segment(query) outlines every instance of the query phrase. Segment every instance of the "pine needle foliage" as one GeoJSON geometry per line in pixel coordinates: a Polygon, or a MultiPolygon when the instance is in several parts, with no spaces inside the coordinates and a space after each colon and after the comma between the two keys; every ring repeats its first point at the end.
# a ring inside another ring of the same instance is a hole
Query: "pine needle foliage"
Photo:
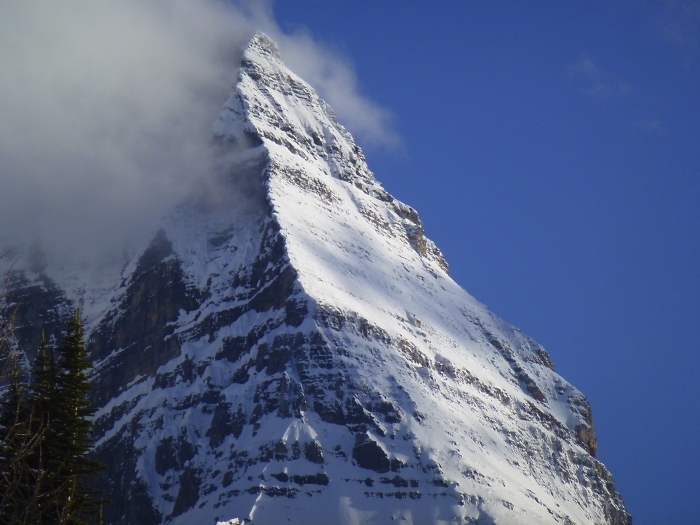
{"type": "Polygon", "coordinates": [[[86,372],[91,366],[84,343],[84,332],[79,310],[76,310],[73,318],[69,320],[67,333],[60,348],[60,357],[58,361],[59,374],[57,378],[56,440],[57,455],[60,461],[57,476],[58,487],[57,502],[61,511],[60,522],[70,525],[82,525],[84,517],[96,514],[102,502],[97,493],[89,486],[88,481],[104,469],[104,465],[90,458],[89,453],[92,448],[92,424],[91,417],[96,413],[89,400],[91,386],[86,372]]]}
{"type": "Polygon", "coordinates": [[[85,525],[96,520],[101,521],[99,514],[104,501],[90,485],[91,479],[105,467],[88,456],[93,446],[91,418],[95,412],[89,401],[90,385],[87,372],[91,366],[84,343],[84,332],[79,310],[76,310],[69,321],[66,334],[58,351],[58,360],[42,333],[40,345],[32,371],[30,386],[22,384],[20,368],[15,355],[9,383],[0,405],[0,525],[85,525]]]}
{"type": "Polygon", "coordinates": [[[31,432],[31,420],[30,413],[24,402],[26,389],[21,380],[21,372],[17,355],[13,353],[9,358],[10,380],[7,390],[0,406],[0,523],[31,523],[30,519],[32,514],[26,505],[33,499],[34,475],[28,464],[28,458],[32,449],[36,443],[36,439],[31,432]]]}

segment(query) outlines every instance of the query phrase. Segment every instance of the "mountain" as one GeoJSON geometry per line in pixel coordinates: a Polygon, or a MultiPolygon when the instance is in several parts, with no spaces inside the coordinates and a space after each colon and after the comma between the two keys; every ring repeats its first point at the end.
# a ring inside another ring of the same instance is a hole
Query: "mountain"
{"type": "Polygon", "coordinates": [[[360,149],[314,90],[284,65],[273,41],[258,33],[245,51],[236,85],[215,124],[212,146],[217,152],[216,176],[167,217],[149,245],[120,269],[113,285],[76,288],[75,279],[39,265],[17,272],[18,336],[29,350],[40,322],[57,336],[61,314],[70,305],[81,305],[87,318],[89,345],[95,364],[96,456],[110,467],[99,483],[114,503],[104,508],[107,523],[136,525],[249,522],[255,524],[477,523],[482,524],[631,524],[631,520],[605,466],[596,459],[596,441],[591,410],[585,396],[556,373],[547,353],[540,345],[490,312],[449,277],[447,264],[439,249],[425,235],[417,211],[390,196],[371,174],[360,149]]]}

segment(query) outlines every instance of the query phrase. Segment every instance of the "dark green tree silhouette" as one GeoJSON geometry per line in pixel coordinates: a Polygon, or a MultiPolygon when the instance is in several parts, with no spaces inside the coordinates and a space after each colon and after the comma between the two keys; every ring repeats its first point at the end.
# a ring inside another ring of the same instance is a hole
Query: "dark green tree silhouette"
{"type": "Polygon", "coordinates": [[[104,469],[104,465],[90,458],[89,453],[93,445],[92,436],[93,425],[91,419],[95,411],[89,399],[91,385],[88,380],[87,371],[91,366],[84,343],[84,333],[79,308],[68,322],[67,333],[62,342],[58,364],[55,419],[52,423],[55,433],[55,442],[57,469],[55,484],[55,502],[59,515],[58,523],[70,525],[81,525],[97,513],[103,501],[99,494],[89,484],[90,479],[104,469]]]}
{"type": "Polygon", "coordinates": [[[95,414],[89,400],[90,385],[87,372],[91,365],[87,357],[80,311],[76,311],[69,321],[67,332],[60,348],[60,358],[56,359],[42,332],[40,346],[32,371],[32,379],[29,387],[22,381],[21,370],[16,353],[10,353],[8,385],[0,404],[0,525],[84,525],[97,519],[101,524],[101,505],[105,502],[89,484],[91,478],[104,468],[102,464],[91,459],[89,454],[93,444],[91,415],[95,414]]]}
{"type": "Polygon", "coordinates": [[[30,413],[25,404],[26,387],[21,380],[21,371],[16,353],[12,353],[8,358],[6,365],[10,372],[10,382],[0,405],[0,523],[30,523],[26,508],[32,497],[32,491],[34,484],[33,474],[28,464],[28,456],[35,443],[30,430],[30,413]]]}
{"type": "Polygon", "coordinates": [[[42,331],[40,346],[32,373],[33,382],[29,388],[23,384],[16,354],[12,354],[13,370],[0,415],[0,440],[4,448],[0,454],[2,478],[0,482],[0,524],[56,524],[58,514],[55,502],[57,469],[59,465],[55,449],[56,438],[51,421],[57,406],[56,395],[57,368],[42,331]]]}
{"type": "Polygon", "coordinates": [[[57,447],[60,441],[57,431],[56,422],[60,405],[58,401],[58,370],[53,350],[48,344],[42,331],[39,350],[32,371],[32,383],[29,391],[28,404],[31,410],[30,433],[34,438],[35,442],[28,455],[28,463],[34,474],[34,495],[31,507],[32,523],[41,524],[56,523],[60,514],[56,496],[60,491],[60,481],[57,475],[62,464],[62,458],[57,447]]]}

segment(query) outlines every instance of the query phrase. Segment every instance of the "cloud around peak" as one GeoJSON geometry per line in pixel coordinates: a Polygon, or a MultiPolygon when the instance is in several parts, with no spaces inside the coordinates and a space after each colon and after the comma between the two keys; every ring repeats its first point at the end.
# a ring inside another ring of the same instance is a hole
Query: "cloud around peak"
{"type": "Polygon", "coordinates": [[[290,35],[279,32],[272,35],[274,39],[279,40],[282,57],[287,66],[317,90],[321,96],[333,109],[341,123],[364,144],[372,146],[392,149],[401,146],[401,139],[392,128],[393,116],[389,111],[362,95],[354,68],[348,59],[332,52],[329,48],[319,45],[308,32],[302,30],[290,35]]]}
{"type": "Polygon", "coordinates": [[[398,142],[389,113],[361,95],[352,65],[315,41],[308,33],[285,34],[275,21],[269,1],[224,2],[215,0],[125,0],[113,3],[75,0],[61,3],[27,2],[0,3],[0,144],[0,238],[41,239],[44,246],[57,252],[99,253],[118,248],[134,236],[150,234],[159,217],[188,193],[193,184],[209,170],[210,153],[207,145],[213,123],[234,84],[242,50],[256,31],[264,31],[276,41],[288,66],[308,81],[335,110],[340,122],[364,145],[391,146],[398,142]]]}

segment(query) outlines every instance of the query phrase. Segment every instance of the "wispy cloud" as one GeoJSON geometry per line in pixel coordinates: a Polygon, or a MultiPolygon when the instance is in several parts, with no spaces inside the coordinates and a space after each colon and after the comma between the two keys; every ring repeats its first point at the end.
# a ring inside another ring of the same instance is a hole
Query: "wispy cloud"
{"type": "Polygon", "coordinates": [[[700,2],[696,0],[664,0],[664,8],[657,20],[657,30],[663,39],[677,48],[682,50],[691,59],[700,52],[700,2]]]}
{"type": "Polygon", "coordinates": [[[207,143],[215,118],[233,86],[243,47],[256,31],[263,30],[277,40],[289,66],[313,84],[336,111],[339,119],[363,144],[390,145],[397,141],[388,112],[362,95],[352,66],[304,33],[285,35],[274,19],[270,2],[250,0],[120,0],[116,2],[69,0],[62,2],[0,2],[0,238],[38,236],[60,250],[101,252],[116,248],[137,232],[149,232],[163,212],[181,199],[209,166],[207,143]]]}
{"type": "Polygon", "coordinates": [[[340,122],[354,134],[374,146],[393,148],[401,145],[401,139],[392,129],[393,116],[389,111],[367,98],[362,96],[357,77],[351,62],[315,42],[309,33],[303,30],[291,35],[277,34],[283,58],[289,67],[317,89],[323,97],[333,108],[340,122]]]}
{"type": "Polygon", "coordinates": [[[672,47],[684,61],[687,66],[692,66],[700,55],[700,1],[696,0],[634,0],[631,4],[642,9],[645,15],[651,16],[649,30],[663,43],[672,47]]]}
{"type": "Polygon", "coordinates": [[[634,90],[634,85],[608,72],[602,70],[590,57],[585,55],[577,60],[569,64],[567,69],[570,76],[578,82],[582,92],[595,99],[606,101],[626,96],[634,90]]]}
{"type": "Polygon", "coordinates": [[[637,126],[640,130],[653,135],[664,135],[666,132],[666,126],[663,120],[659,119],[651,119],[639,122],[637,126]]]}

